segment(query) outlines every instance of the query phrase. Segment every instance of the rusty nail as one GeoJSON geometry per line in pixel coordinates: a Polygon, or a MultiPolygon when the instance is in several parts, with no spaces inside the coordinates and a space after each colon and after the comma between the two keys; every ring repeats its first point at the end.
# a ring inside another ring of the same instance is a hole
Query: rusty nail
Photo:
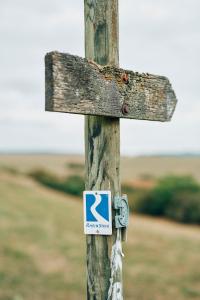
{"type": "Polygon", "coordinates": [[[127,104],[123,104],[122,107],[122,113],[124,114],[128,114],[129,110],[128,109],[128,105],[127,104]]]}
{"type": "Polygon", "coordinates": [[[129,83],[129,81],[128,74],[125,73],[121,75],[123,76],[121,77],[123,82],[127,84],[129,83]]]}

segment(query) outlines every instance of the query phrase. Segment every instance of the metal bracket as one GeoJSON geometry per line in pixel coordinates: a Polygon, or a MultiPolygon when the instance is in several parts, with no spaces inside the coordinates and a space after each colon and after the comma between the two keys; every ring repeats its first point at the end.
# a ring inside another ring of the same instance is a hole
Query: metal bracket
{"type": "Polygon", "coordinates": [[[120,228],[126,228],[128,225],[129,213],[128,198],[125,194],[120,197],[121,196],[115,196],[114,201],[114,208],[116,211],[115,222],[115,226],[117,229],[120,228]]]}

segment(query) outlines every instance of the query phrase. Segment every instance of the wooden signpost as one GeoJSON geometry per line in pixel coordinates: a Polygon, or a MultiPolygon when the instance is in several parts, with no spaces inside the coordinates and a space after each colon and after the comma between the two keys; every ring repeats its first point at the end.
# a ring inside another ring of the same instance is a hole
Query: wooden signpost
{"type": "MultiPolygon", "coordinates": [[[[126,118],[157,121],[170,121],[177,102],[176,97],[167,78],[150,74],[139,74],[135,72],[119,69],[118,38],[118,0],[85,0],[85,59],[72,55],[55,52],[48,53],[45,58],[46,110],[50,111],[81,114],[85,114],[85,146],[86,190],[107,190],[111,191],[112,198],[121,196],[120,179],[120,129],[119,122],[120,118],[126,118]]],[[[123,230],[116,227],[113,221],[113,233],[111,237],[103,235],[86,235],[87,249],[87,299],[94,300],[104,300],[108,299],[119,300],[123,299],[122,292],[122,255],[121,243],[123,230]]]]}

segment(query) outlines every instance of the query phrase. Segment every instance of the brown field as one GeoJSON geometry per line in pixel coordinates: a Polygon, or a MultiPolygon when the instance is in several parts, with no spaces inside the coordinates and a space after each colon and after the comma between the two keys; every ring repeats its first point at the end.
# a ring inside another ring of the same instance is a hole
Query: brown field
{"type": "MultiPolygon", "coordinates": [[[[148,177],[157,177],[164,176],[169,174],[184,175],[191,175],[199,181],[200,181],[200,157],[189,157],[185,156],[175,157],[161,157],[123,157],[121,160],[121,177],[123,182],[135,180],[139,178],[148,177]]],[[[77,155],[0,155],[0,168],[5,167],[13,168],[25,172],[39,168],[44,168],[62,175],[77,172],[77,168],[70,167],[71,164],[76,164],[80,165],[80,169],[78,171],[79,174],[84,174],[84,157],[77,155]]]]}

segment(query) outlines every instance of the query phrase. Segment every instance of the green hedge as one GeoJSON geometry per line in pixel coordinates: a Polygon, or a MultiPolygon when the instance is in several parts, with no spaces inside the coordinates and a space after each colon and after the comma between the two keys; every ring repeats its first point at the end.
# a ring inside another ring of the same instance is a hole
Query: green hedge
{"type": "Polygon", "coordinates": [[[134,207],[135,211],[146,214],[157,216],[162,216],[170,218],[180,222],[189,223],[200,223],[200,186],[192,177],[188,176],[168,176],[159,180],[155,187],[149,191],[145,191],[141,192],[139,197],[132,197],[133,202],[136,201],[134,207]]]}
{"type": "Polygon", "coordinates": [[[179,192],[173,196],[171,201],[165,211],[165,216],[171,219],[178,221],[178,222],[200,224],[200,192],[179,192]]]}
{"type": "Polygon", "coordinates": [[[49,187],[66,193],[78,196],[81,196],[85,186],[83,178],[79,176],[75,175],[67,177],[61,178],[49,172],[42,170],[34,170],[36,171],[32,171],[29,175],[36,180],[44,185],[49,187]]]}

